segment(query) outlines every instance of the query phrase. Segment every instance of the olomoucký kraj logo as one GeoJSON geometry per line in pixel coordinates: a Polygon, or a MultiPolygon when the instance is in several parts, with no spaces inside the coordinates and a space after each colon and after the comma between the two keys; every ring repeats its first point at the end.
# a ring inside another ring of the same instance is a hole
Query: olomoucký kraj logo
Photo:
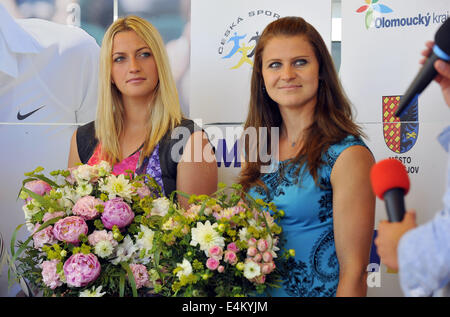
{"type": "Polygon", "coordinates": [[[361,13],[365,12],[365,23],[366,29],[370,28],[374,19],[374,13],[377,12],[381,14],[384,14],[393,12],[393,10],[387,6],[383,4],[379,3],[379,0],[365,0],[366,5],[361,6],[361,7],[356,10],[357,13],[361,13]]]}

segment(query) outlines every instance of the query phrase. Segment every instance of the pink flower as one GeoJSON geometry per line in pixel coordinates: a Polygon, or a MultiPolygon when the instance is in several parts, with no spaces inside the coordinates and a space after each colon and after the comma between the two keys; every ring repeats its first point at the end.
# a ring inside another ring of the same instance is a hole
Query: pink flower
{"type": "Polygon", "coordinates": [[[103,201],[92,196],[85,196],[81,198],[80,198],[75,204],[72,209],[73,214],[81,217],[86,220],[91,220],[95,218],[99,215],[99,211],[94,207],[98,205],[103,205],[103,201]]]}
{"type": "Polygon", "coordinates": [[[44,261],[41,266],[42,266],[42,275],[44,284],[50,288],[54,289],[64,284],[61,282],[59,274],[57,272],[57,265],[60,261],[55,259],[54,260],[48,261],[44,261]]]}
{"type": "Polygon", "coordinates": [[[231,251],[225,251],[224,260],[224,261],[230,263],[228,264],[234,265],[238,262],[238,258],[235,252],[231,251]]]}
{"type": "Polygon", "coordinates": [[[142,186],[135,188],[135,192],[138,194],[141,199],[147,196],[151,195],[151,191],[150,190],[144,182],[140,181],[139,182],[142,186]]]}
{"type": "Polygon", "coordinates": [[[262,261],[262,257],[261,253],[257,253],[253,258],[253,261],[258,263],[262,261]]]}
{"type": "Polygon", "coordinates": [[[128,226],[133,220],[135,215],[128,204],[124,202],[122,198],[114,198],[114,199],[107,201],[104,206],[104,210],[102,214],[101,219],[104,225],[108,229],[112,229],[113,226],[116,225],[121,228],[128,226]]]}
{"type": "Polygon", "coordinates": [[[257,243],[257,240],[254,238],[250,238],[247,242],[248,246],[251,247],[255,247],[257,243]]]}
{"type": "Polygon", "coordinates": [[[247,255],[251,257],[255,256],[258,252],[258,251],[254,246],[250,246],[252,247],[249,247],[247,251],[247,255]]]}
{"type": "Polygon", "coordinates": [[[272,262],[268,263],[264,263],[262,266],[261,272],[264,274],[270,274],[275,268],[275,264],[272,262]]]}
{"type": "Polygon", "coordinates": [[[221,260],[222,259],[223,251],[221,247],[216,245],[214,246],[212,246],[209,250],[209,256],[210,256],[217,260],[221,260]]]}
{"type": "Polygon", "coordinates": [[[65,212],[61,211],[57,212],[51,212],[53,213],[48,212],[44,214],[43,219],[43,223],[44,223],[51,219],[58,217],[63,217],[65,214],[65,212]]]}
{"type": "Polygon", "coordinates": [[[256,283],[257,284],[264,284],[265,282],[266,277],[263,273],[263,275],[261,275],[253,279],[252,281],[256,283]]]}
{"type": "Polygon", "coordinates": [[[137,290],[138,289],[144,286],[148,286],[150,282],[147,270],[145,266],[141,264],[130,264],[130,268],[133,274],[136,285],[137,290]]]}
{"type": "Polygon", "coordinates": [[[97,230],[88,236],[88,241],[90,245],[94,246],[98,243],[102,241],[109,241],[112,245],[114,247],[118,245],[117,241],[113,238],[113,234],[110,230],[108,233],[105,229],[100,231],[97,230]]]}
{"type": "Polygon", "coordinates": [[[260,252],[263,252],[267,250],[268,248],[268,244],[267,240],[263,239],[259,239],[257,243],[257,247],[260,252]]]}
{"type": "Polygon", "coordinates": [[[208,258],[207,262],[206,263],[207,268],[210,270],[215,270],[217,269],[219,265],[219,261],[213,258],[208,258]]]}
{"type": "Polygon", "coordinates": [[[60,221],[56,222],[53,228],[53,234],[59,241],[63,241],[75,244],[79,243],[79,235],[88,233],[88,227],[86,223],[83,218],[76,216],[71,216],[58,220],[60,221]]]}
{"type": "Polygon", "coordinates": [[[229,243],[227,247],[227,250],[230,251],[237,253],[239,250],[237,246],[234,242],[230,243],[229,243]]]}
{"type": "Polygon", "coordinates": [[[64,264],[63,268],[66,279],[66,281],[69,286],[78,287],[86,286],[91,282],[97,279],[100,273],[101,267],[97,258],[93,253],[88,254],[78,253],[71,256],[64,264]]]}
{"type": "Polygon", "coordinates": [[[43,248],[44,244],[48,244],[51,245],[58,242],[55,238],[52,232],[53,230],[52,226],[48,226],[42,230],[36,233],[35,232],[39,229],[41,225],[37,223],[34,229],[33,234],[34,247],[37,249],[43,248]]]}
{"type": "Polygon", "coordinates": [[[272,252],[266,251],[262,254],[262,257],[263,261],[267,263],[267,262],[271,262],[273,258],[273,255],[270,253],[272,252]]]}
{"type": "Polygon", "coordinates": [[[217,270],[219,273],[223,273],[225,269],[225,267],[221,265],[217,268],[217,270]]]}
{"type": "Polygon", "coordinates": [[[74,185],[76,181],[76,180],[73,174],[73,171],[77,169],[77,167],[69,167],[68,170],[70,173],[71,174],[64,179],[69,183],[69,184],[74,185]]]}
{"type": "MultiPolygon", "coordinates": [[[[33,192],[38,195],[42,196],[50,192],[52,188],[49,184],[44,181],[40,180],[35,180],[28,182],[23,186],[27,189],[33,192]]],[[[30,196],[27,200],[28,201],[32,199],[30,196]]]]}

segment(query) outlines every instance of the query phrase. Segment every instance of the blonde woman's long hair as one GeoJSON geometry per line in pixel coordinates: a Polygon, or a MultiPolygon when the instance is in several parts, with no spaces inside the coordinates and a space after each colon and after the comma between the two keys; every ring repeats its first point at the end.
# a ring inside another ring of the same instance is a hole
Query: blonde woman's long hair
{"type": "Polygon", "coordinates": [[[101,146],[102,158],[113,164],[117,163],[121,156],[119,138],[124,128],[124,107],[120,91],[112,83],[111,77],[113,40],[117,33],[127,31],[134,31],[149,47],[154,57],[157,68],[159,80],[149,107],[146,137],[142,150],[140,161],[151,154],[154,148],[167,132],[179,125],[183,117],[179,103],[178,94],[169,63],[163,40],[155,27],[147,21],[137,16],[130,15],[116,20],[108,29],[104,35],[100,52],[99,85],[97,116],[95,123],[96,136],[101,146]]]}

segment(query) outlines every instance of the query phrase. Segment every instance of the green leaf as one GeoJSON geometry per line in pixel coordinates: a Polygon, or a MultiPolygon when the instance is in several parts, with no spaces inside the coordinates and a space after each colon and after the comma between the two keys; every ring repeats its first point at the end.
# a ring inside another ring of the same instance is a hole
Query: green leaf
{"type": "Polygon", "coordinates": [[[125,272],[122,271],[120,274],[119,287],[119,295],[120,297],[124,297],[124,293],[125,279],[125,272]]]}
{"type": "Polygon", "coordinates": [[[133,297],[137,297],[138,296],[136,287],[136,283],[134,277],[134,276],[128,263],[124,262],[121,262],[121,266],[125,269],[128,275],[128,279],[131,287],[132,289],[133,297]]]}
{"type": "Polygon", "coordinates": [[[367,12],[365,17],[365,21],[366,29],[369,29],[371,25],[373,18],[373,10],[371,7],[367,12]]]}

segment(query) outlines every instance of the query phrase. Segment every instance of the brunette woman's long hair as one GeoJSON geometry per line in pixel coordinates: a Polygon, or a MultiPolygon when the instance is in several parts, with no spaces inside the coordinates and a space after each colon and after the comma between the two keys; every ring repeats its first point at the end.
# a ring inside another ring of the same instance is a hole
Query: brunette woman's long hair
{"type": "Polygon", "coordinates": [[[248,115],[244,127],[244,131],[250,127],[254,127],[258,132],[260,128],[267,128],[268,133],[266,139],[257,139],[257,148],[250,149],[248,142],[244,142],[245,162],[239,176],[239,182],[245,191],[256,185],[266,187],[260,179],[262,163],[259,152],[260,147],[270,148],[271,139],[270,128],[275,127],[281,128],[282,119],[278,105],[270,98],[265,90],[264,81],[262,75],[262,55],[265,47],[272,38],[282,36],[304,36],[311,45],[319,64],[319,84],[317,94],[317,103],[314,110],[312,123],[304,132],[302,148],[296,157],[292,159],[293,163],[298,164],[297,176],[303,164],[308,164],[306,169],[312,176],[314,180],[318,185],[318,170],[323,163],[322,158],[323,154],[327,151],[330,145],[337,143],[349,135],[359,137],[363,135],[360,127],[354,123],[351,105],[345,94],[341,85],[330,54],[321,36],[313,26],[300,17],[283,17],[269,24],[264,30],[255,49],[253,70],[251,80],[251,94],[248,115]],[[248,159],[252,150],[257,152],[257,160],[252,162],[248,159]]]}

